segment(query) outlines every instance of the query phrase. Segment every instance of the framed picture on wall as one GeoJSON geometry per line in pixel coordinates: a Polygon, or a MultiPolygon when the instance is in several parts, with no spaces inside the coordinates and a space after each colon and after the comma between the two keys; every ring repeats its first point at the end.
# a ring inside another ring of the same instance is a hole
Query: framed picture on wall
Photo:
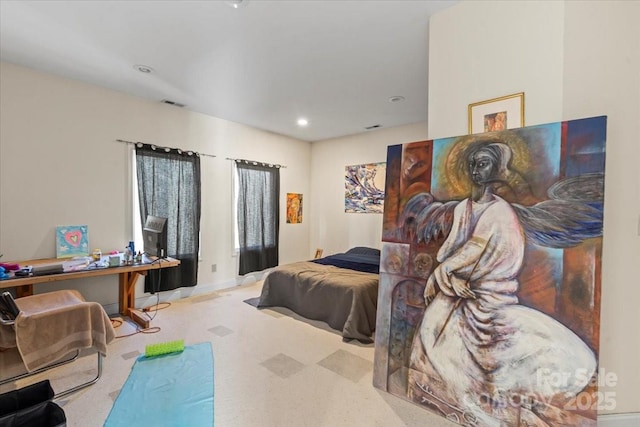
{"type": "Polygon", "coordinates": [[[513,94],[469,104],[468,109],[468,120],[469,134],[498,131],[515,128],[519,128],[524,126],[524,92],[513,94]]]}
{"type": "Polygon", "coordinates": [[[77,256],[86,256],[89,254],[88,237],[88,225],[73,225],[69,226],[60,226],[56,227],[56,258],[65,258],[77,256]]]}
{"type": "Polygon", "coordinates": [[[286,223],[297,224],[302,223],[303,216],[302,213],[302,207],[303,195],[296,193],[287,193],[287,207],[286,223]]]}
{"type": "Polygon", "coordinates": [[[386,162],[373,163],[345,166],[345,213],[378,213],[382,214],[384,209],[384,199],[386,168],[386,162]]]}

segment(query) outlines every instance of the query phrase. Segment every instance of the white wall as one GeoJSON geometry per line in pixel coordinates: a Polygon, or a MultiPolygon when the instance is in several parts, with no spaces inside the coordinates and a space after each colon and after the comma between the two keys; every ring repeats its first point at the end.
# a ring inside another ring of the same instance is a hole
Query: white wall
{"type": "Polygon", "coordinates": [[[638,167],[640,156],[640,24],[640,2],[566,1],[563,99],[563,119],[601,115],[608,115],[606,166],[601,329],[601,368],[618,374],[620,380],[618,386],[603,389],[617,392],[617,408],[614,412],[640,412],[640,399],[637,394],[640,387],[640,312],[636,303],[640,300],[640,173],[638,167]]]}
{"type": "MultiPolygon", "coordinates": [[[[4,254],[3,261],[55,257],[55,226],[88,224],[90,247],[106,250],[122,250],[132,236],[131,170],[132,146],[114,141],[120,139],[153,143],[161,146],[178,147],[216,155],[201,158],[202,183],[201,258],[198,287],[180,289],[172,298],[235,285],[242,280],[237,277],[237,258],[232,256],[231,162],[224,158],[243,158],[287,165],[281,172],[281,207],[280,262],[285,263],[301,259],[309,247],[309,222],[295,225],[285,223],[286,192],[309,193],[310,144],[224,120],[145,100],[76,81],[65,79],[6,63],[0,63],[0,253],[4,254]],[[211,273],[211,264],[217,264],[217,273],[211,273]]],[[[117,277],[91,279],[91,286],[73,281],[59,283],[56,288],[79,288],[87,299],[101,302],[112,313],[117,306],[117,277]]],[[[143,295],[141,280],[137,287],[137,296],[143,295]]],[[[37,285],[35,291],[41,293],[43,285],[37,285]]]]}
{"type": "Polygon", "coordinates": [[[430,22],[429,51],[429,139],[468,134],[468,104],[519,92],[525,92],[525,125],[554,122],[562,115],[562,62],[564,26],[564,11],[563,2],[491,1],[467,1],[445,10],[433,17],[430,22]]]}
{"type": "Polygon", "coordinates": [[[433,16],[430,28],[429,139],[467,134],[467,106],[471,103],[512,93],[525,91],[525,124],[532,125],[602,115],[608,115],[606,180],[600,358],[600,372],[614,372],[618,378],[617,386],[599,389],[616,393],[616,408],[602,413],[640,412],[640,370],[638,364],[640,349],[640,311],[637,307],[640,296],[640,244],[638,218],[640,211],[640,175],[638,171],[640,120],[640,27],[637,23],[640,12],[640,2],[602,2],[596,1],[540,2],[466,1],[433,16]]]}
{"type": "Polygon", "coordinates": [[[354,246],[367,246],[380,248],[382,236],[382,214],[345,213],[345,166],[367,163],[386,162],[387,148],[390,145],[402,144],[426,139],[426,121],[415,124],[377,130],[346,137],[314,142],[311,148],[311,193],[310,218],[311,224],[309,253],[313,254],[316,248],[323,248],[325,255],[344,251],[354,246]]]}

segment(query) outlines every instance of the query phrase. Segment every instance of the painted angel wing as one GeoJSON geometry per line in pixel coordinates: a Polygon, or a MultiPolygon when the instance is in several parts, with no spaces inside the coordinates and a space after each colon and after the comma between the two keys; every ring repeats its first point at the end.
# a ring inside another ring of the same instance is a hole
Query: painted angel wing
{"type": "Polygon", "coordinates": [[[524,206],[517,204],[512,204],[521,222],[527,238],[530,243],[553,248],[564,248],[576,246],[586,239],[602,236],[603,209],[604,175],[598,174],[585,174],[559,181],[548,190],[549,199],[531,206],[524,206]]]}
{"type": "Polygon", "coordinates": [[[418,193],[410,198],[404,208],[400,217],[399,225],[405,238],[418,243],[424,242],[426,244],[431,240],[442,236],[446,237],[451,229],[453,218],[453,212],[455,207],[460,201],[439,202],[434,200],[433,196],[429,193],[418,193]]]}

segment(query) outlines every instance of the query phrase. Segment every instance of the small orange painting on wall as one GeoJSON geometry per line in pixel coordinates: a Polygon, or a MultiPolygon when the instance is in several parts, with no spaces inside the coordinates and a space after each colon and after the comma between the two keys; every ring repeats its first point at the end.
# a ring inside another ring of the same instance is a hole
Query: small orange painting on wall
{"type": "Polygon", "coordinates": [[[286,204],[287,208],[287,218],[286,222],[294,224],[301,223],[303,218],[302,213],[302,201],[303,195],[296,193],[287,193],[287,200],[286,204]]]}

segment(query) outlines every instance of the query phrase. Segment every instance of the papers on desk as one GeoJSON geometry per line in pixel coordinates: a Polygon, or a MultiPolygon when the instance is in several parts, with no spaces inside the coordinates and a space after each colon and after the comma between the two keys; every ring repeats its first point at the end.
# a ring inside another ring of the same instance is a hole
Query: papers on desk
{"type": "Polygon", "coordinates": [[[79,257],[68,261],[64,261],[62,264],[63,272],[71,272],[80,270],[84,270],[88,268],[93,258],[87,257],[79,257]]]}
{"type": "Polygon", "coordinates": [[[40,276],[79,271],[88,269],[92,260],[90,257],[77,257],[65,261],[61,260],[53,262],[40,263],[36,263],[32,265],[28,265],[15,272],[14,275],[16,278],[21,277],[40,276]]]}

